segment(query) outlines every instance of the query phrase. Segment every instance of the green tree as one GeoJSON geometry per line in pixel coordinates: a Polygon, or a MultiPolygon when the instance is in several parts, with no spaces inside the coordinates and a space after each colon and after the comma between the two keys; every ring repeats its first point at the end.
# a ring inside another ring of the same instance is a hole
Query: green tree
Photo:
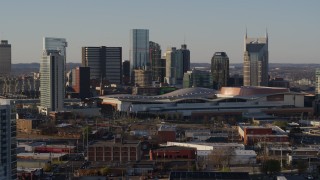
{"type": "Polygon", "coordinates": [[[287,126],[288,123],[285,121],[274,121],[273,124],[274,125],[279,127],[285,130],[287,126]]]}
{"type": "Polygon", "coordinates": [[[106,176],[109,172],[110,174],[110,168],[109,167],[105,167],[100,169],[100,174],[104,176],[106,176]]]}
{"type": "Polygon", "coordinates": [[[49,172],[53,169],[52,168],[51,164],[47,163],[47,165],[46,163],[43,169],[44,172],[49,172]]]}
{"type": "Polygon", "coordinates": [[[273,160],[271,159],[266,161],[262,164],[261,169],[261,171],[267,174],[273,174],[277,173],[281,171],[281,166],[280,161],[276,160],[273,160]]]}

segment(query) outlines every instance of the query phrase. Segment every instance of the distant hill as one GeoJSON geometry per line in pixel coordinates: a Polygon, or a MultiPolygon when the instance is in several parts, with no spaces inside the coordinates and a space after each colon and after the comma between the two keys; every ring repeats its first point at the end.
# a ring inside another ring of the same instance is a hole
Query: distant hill
{"type": "MultiPolygon", "coordinates": [[[[17,64],[12,64],[12,68],[13,70],[22,69],[35,69],[35,70],[40,68],[40,63],[19,63],[17,64]]],[[[81,63],[67,63],[67,70],[69,70],[78,66],[81,66],[81,63]]]]}

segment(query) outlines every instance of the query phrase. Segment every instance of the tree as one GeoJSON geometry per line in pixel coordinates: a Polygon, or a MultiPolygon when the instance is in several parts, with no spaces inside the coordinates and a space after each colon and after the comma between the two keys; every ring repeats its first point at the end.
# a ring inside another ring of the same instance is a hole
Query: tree
{"type": "Polygon", "coordinates": [[[44,172],[49,172],[53,169],[52,168],[51,164],[47,163],[47,165],[46,163],[43,169],[44,172]]]}
{"type": "Polygon", "coordinates": [[[274,121],[273,124],[274,125],[279,127],[285,130],[287,126],[288,123],[285,121],[274,121]]]}
{"type": "Polygon", "coordinates": [[[261,171],[267,174],[273,174],[277,173],[281,171],[281,166],[280,161],[271,159],[270,160],[266,160],[265,163],[264,161],[261,167],[261,171]]]}
{"type": "Polygon", "coordinates": [[[110,169],[107,167],[102,168],[100,170],[100,174],[104,176],[106,176],[109,172],[110,174],[110,169]]]}
{"type": "Polygon", "coordinates": [[[221,148],[213,151],[212,152],[209,156],[209,159],[210,163],[220,169],[220,168],[224,169],[224,168],[229,166],[231,158],[232,158],[233,152],[234,152],[232,148],[229,148],[225,149],[221,148]]]}

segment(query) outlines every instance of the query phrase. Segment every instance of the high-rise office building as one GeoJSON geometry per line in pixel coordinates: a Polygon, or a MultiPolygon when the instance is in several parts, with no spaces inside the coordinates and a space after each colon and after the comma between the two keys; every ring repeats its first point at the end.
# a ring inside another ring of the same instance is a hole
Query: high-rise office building
{"type": "Polygon", "coordinates": [[[122,81],[124,85],[129,85],[130,83],[130,62],[129,60],[125,60],[122,64],[122,81]]]}
{"type": "Polygon", "coordinates": [[[218,90],[222,87],[227,86],[229,75],[229,59],[226,53],[224,52],[215,52],[211,60],[211,71],[213,82],[213,88],[218,90]]]}
{"type": "Polygon", "coordinates": [[[9,45],[7,40],[1,40],[0,45],[0,76],[3,75],[10,75],[11,71],[11,47],[10,43],[9,45]]]}
{"type": "Polygon", "coordinates": [[[266,33],[265,37],[259,38],[248,38],[246,33],[244,40],[244,61],[243,68],[244,82],[244,86],[268,86],[268,53],[268,34],[266,33]]]}
{"type": "Polygon", "coordinates": [[[190,71],[190,51],[191,50],[187,49],[187,45],[186,44],[182,44],[181,47],[180,51],[181,49],[183,56],[183,72],[186,73],[188,71],[190,71]]]}
{"type": "MultiPolygon", "coordinates": [[[[43,50],[56,50],[60,51],[60,53],[64,58],[64,63],[66,66],[66,60],[67,56],[66,52],[67,42],[65,38],[60,38],[48,37],[44,37],[43,40],[43,50]]],[[[66,68],[65,66],[64,68],[66,68]]]]}
{"type": "Polygon", "coordinates": [[[213,83],[212,79],[212,75],[211,75],[210,71],[201,70],[193,69],[190,71],[186,71],[188,72],[184,73],[183,82],[183,88],[197,87],[212,88],[212,83],[213,83]]]}
{"type": "Polygon", "coordinates": [[[318,99],[320,96],[320,68],[317,68],[315,72],[315,94],[318,99]]]}
{"type": "Polygon", "coordinates": [[[170,85],[182,85],[183,77],[183,56],[182,51],[178,50],[177,51],[175,47],[171,47],[173,48],[168,48],[166,52],[166,74],[165,81],[170,85]]]}
{"type": "MultiPolygon", "coordinates": [[[[145,70],[151,65],[149,59],[149,30],[147,29],[131,29],[130,32],[130,42],[129,57],[131,69],[131,76],[135,75],[134,74],[133,70],[136,69],[145,69],[145,70]]],[[[134,80],[134,77],[131,77],[132,80],[134,80]]]]}
{"type": "Polygon", "coordinates": [[[90,67],[77,67],[73,69],[72,70],[72,89],[73,89],[75,93],[77,93],[79,98],[82,99],[89,98],[90,96],[90,67]]]}
{"type": "Polygon", "coordinates": [[[101,80],[101,79],[106,81],[110,84],[121,84],[122,80],[122,48],[120,47],[110,47],[102,46],[100,47],[82,47],[82,66],[86,67],[90,67],[90,79],[101,80]]]}
{"type": "Polygon", "coordinates": [[[17,144],[16,139],[16,117],[14,101],[12,100],[4,99],[0,99],[0,130],[1,134],[0,139],[0,179],[17,179],[17,165],[16,148],[17,144]]]}
{"type": "Polygon", "coordinates": [[[150,54],[149,52],[151,65],[152,76],[152,80],[155,81],[164,82],[164,78],[165,74],[163,73],[165,69],[165,66],[163,66],[164,64],[162,63],[161,56],[161,50],[160,45],[154,42],[150,41],[149,44],[149,48],[150,54]]]}
{"type": "Polygon", "coordinates": [[[63,110],[64,105],[65,87],[65,74],[64,72],[65,68],[64,57],[59,50],[44,50],[40,65],[40,104],[47,112],[52,111],[58,111],[63,110]]]}

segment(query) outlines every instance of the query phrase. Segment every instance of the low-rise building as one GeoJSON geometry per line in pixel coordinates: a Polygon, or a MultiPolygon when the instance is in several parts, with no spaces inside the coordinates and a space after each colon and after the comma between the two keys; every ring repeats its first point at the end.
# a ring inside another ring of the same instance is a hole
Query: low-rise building
{"type": "Polygon", "coordinates": [[[17,119],[17,130],[20,132],[29,133],[33,132],[31,131],[36,128],[40,124],[42,120],[34,119],[17,119]]]}
{"type": "Polygon", "coordinates": [[[280,128],[276,126],[269,127],[255,126],[244,126],[240,125],[239,127],[238,125],[238,130],[239,134],[244,142],[245,145],[252,145],[259,142],[289,142],[289,138],[286,132],[284,131],[280,128]]]}
{"type": "Polygon", "coordinates": [[[88,160],[91,161],[98,161],[111,162],[109,161],[118,162],[124,162],[139,161],[141,158],[141,145],[140,141],[127,141],[120,138],[116,138],[112,141],[98,141],[91,145],[89,145],[88,156],[88,160]]]}
{"type": "Polygon", "coordinates": [[[66,159],[67,158],[67,154],[63,153],[19,153],[18,155],[17,153],[17,158],[20,159],[37,160],[44,160],[57,161],[61,161],[66,159]]]}
{"type": "Polygon", "coordinates": [[[170,160],[185,159],[189,159],[193,160],[196,159],[197,155],[197,150],[196,148],[184,147],[172,146],[168,146],[170,147],[163,147],[156,149],[150,150],[150,160],[170,160]]]}
{"type": "Polygon", "coordinates": [[[176,128],[175,126],[161,125],[158,130],[158,134],[159,142],[163,142],[162,143],[170,141],[176,141],[176,128]]]}

